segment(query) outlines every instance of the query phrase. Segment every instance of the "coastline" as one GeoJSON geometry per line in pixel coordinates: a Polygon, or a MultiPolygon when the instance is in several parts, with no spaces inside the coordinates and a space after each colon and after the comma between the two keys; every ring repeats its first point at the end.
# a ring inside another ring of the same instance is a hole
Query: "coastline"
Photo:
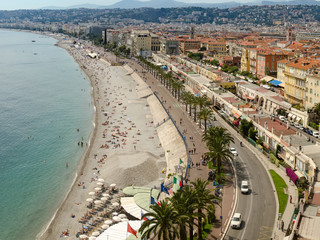
{"type": "MultiPolygon", "coordinates": [[[[100,111],[102,107],[99,101],[102,101],[101,95],[101,86],[97,84],[97,78],[93,74],[92,69],[86,67],[82,61],[78,57],[74,51],[72,52],[68,45],[61,44],[60,40],[57,46],[64,48],[74,59],[82,70],[87,76],[90,82],[92,89],[92,100],[95,110],[93,122],[94,128],[88,139],[88,143],[90,142],[80,162],[80,164],[73,182],[66,196],[50,221],[37,236],[37,239],[56,239],[59,234],[67,229],[70,231],[70,236],[75,236],[75,234],[81,225],[77,220],[80,216],[78,214],[86,210],[85,204],[85,200],[89,191],[86,185],[86,191],[80,190],[76,182],[85,182],[87,186],[90,176],[89,170],[95,165],[90,159],[97,150],[93,148],[99,143],[99,139],[98,132],[100,135],[101,125],[103,122],[100,111]],[[78,213],[75,219],[71,222],[70,214],[73,214],[74,212],[78,213]],[[81,210],[80,208],[75,206],[81,206],[81,210]]],[[[145,149],[138,149],[137,157],[131,156],[133,164],[131,170],[144,165],[152,164],[149,166],[144,166],[150,170],[152,168],[156,168],[149,177],[149,181],[142,179],[137,179],[137,183],[151,184],[152,187],[160,176],[159,174],[165,165],[165,160],[163,161],[165,153],[160,144],[152,144],[145,149]],[[148,164],[145,162],[139,162],[138,158],[146,158],[148,164]],[[157,154],[152,154],[154,149],[157,154]]],[[[117,166],[111,166],[114,165],[118,165],[116,161],[122,161],[120,158],[133,151],[129,149],[127,152],[121,155],[121,153],[116,153],[112,155],[114,161],[110,163],[111,168],[116,169],[117,166]]],[[[145,106],[146,99],[141,100],[138,96],[138,100],[128,100],[128,104],[140,104],[143,110],[145,106]]],[[[143,120],[143,124],[148,128],[153,127],[153,121],[147,120],[152,117],[145,115],[146,119],[143,120]]],[[[144,144],[148,144],[150,140],[159,142],[159,138],[155,139],[152,135],[147,139],[136,139],[144,144]]],[[[110,171],[106,170],[100,169],[99,178],[103,175],[107,177],[106,180],[110,177],[110,171]]],[[[126,182],[120,182],[120,186],[129,185],[132,179],[127,177],[126,182]]],[[[138,83],[133,80],[126,72],[125,74],[132,79],[131,85],[135,87],[138,83]]],[[[127,175],[131,168],[126,165],[127,169],[123,170],[127,175]]],[[[120,71],[124,72],[124,67],[112,67],[115,68],[121,68],[120,71]]],[[[140,133],[132,136],[134,138],[139,137],[140,133]]],[[[138,142],[133,141],[133,143],[140,147],[138,142]]],[[[155,135],[154,131],[149,133],[155,135]]],[[[113,176],[114,181],[118,179],[113,176]]],[[[133,91],[135,95],[138,91],[133,91]]],[[[135,120],[139,122],[141,120],[135,120]]],[[[131,142],[131,148],[133,146],[131,142]]],[[[110,74],[111,79],[112,74],[110,74]]]]}

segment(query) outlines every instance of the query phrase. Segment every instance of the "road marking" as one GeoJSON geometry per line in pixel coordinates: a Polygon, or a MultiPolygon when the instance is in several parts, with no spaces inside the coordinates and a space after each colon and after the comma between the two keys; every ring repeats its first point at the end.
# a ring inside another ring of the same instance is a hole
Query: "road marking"
{"type": "Polygon", "coordinates": [[[260,231],[259,235],[258,240],[269,240],[272,236],[273,231],[273,227],[266,226],[262,226],[261,228],[260,226],[260,231]]]}

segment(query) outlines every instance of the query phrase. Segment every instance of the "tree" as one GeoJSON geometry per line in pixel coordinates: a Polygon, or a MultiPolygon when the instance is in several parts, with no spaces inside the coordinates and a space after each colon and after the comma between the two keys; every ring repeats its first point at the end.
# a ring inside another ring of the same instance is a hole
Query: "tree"
{"type": "Polygon", "coordinates": [[[248,136],[249,132],[249,130],[252,126],[253,128],[253,122],[251,121],[249,122],[248,120],[244,119],[242,119],[241,122],[239,129],[241,134],[245,136],[248,136]]]}
{"type": "Polygon", "coordinates": [[[157,237],[158,235],[158,240],[169,240],[174,239],[179,236],[176,226],[177,213],[171,202],[165,200],[160,202],[160,205],[156,204],[151,206],[152,212],[147,213],[142,216],[151,220],[144,221],[138,231],[142,234],[142,238],[149,238],[153,232],[157,237]]]}
{"type": "Polygon", "coordinates": [[[199,111],[198,116],[200,120],[200,129],[201,127],[201,119],[205,120],[204,121],[205,132],[207,129],[207,120],[211,118],[213,114],[212,108],[211,110],[209,107],[205,107],[203,108],[199,111]]]}
{"type": "Polygon", "coordinates": [[[194,197],[195,202],[194,203],[197,210],[198,226],[198,240],[202,240],[202,236],[203,220],[207,217],[203,214],[203,210],[210,211],[214,210],[214,205],[212,201],[215,198],[207,187],[209,183],[208,181],[199,178],[195,181],[190,183],[193,185],[194,189],[194,197]]]}
{"type": "Polygon", "coordinates": [[[255,131],[253,127],[250,127],[248,133],[248,137],[255,141],[257,140],[257,136],[258,132],[256,129],[255,131]]]}
{"type": "Polygon", "coordinates": [[[214,164],[215,160],[217,163],[217,176],[220,177],[222,160],[225,159],[233,159],[233,155],[230,150],[229,147],[230,143],[235,141],[234,140],[230,133],[224,128],[220,127],[215,127],[215,126],[210,128],[206,131],[205,132],[202,137],[203,141],[205,141],[209,151],[207,154],[209,158],[214,164]]]}

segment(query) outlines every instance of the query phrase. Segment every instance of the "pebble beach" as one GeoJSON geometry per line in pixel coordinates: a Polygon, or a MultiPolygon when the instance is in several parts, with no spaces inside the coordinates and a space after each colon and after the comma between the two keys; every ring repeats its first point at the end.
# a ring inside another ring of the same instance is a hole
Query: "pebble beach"
{"type": "MultiPolygon", "coordinates": [[[[88,211],[86,199],[90,197],[89,192],[95,192],[99,186],[98,179],[104,179],[104,186],[108,187],[112,184],[116,184],[118,191],[110,202],[118,201],[121,194],[121,189],[127,186],[159,186],[161,181],[166,175],[165,169],[168,165],[168,153],[164,149],[164,137],[158,136],[158,129],[171,124],[167,119],[166,113],[144,81],[128,65],[122,66],[112,66],[102,55],[101,59],[88,57],[88,51],[95,51],[94,46],[84,45],[75,48],[68,40],[59,41],[58,46],[66,49],[79,65],[91,81],[93,101],[95,107],[94,128],[89,141],[82,143],[87,150],[81,162],[74,183],[65,199],[52,220],[38,236],[37,239],[59,239],[62,233],[68,231],[68,239],[76,239],[76,233],[83,227],[79,221],[88,211]],[[160,123],[164,125],[159,127],[160,123]]],[[[183,140],[178,140],[181,146],[177,148],[183,150],[183,140]]],[[[185,152],[181,152],[180,156],[175,155],[174,157],[184,157],[185,152]]]]}

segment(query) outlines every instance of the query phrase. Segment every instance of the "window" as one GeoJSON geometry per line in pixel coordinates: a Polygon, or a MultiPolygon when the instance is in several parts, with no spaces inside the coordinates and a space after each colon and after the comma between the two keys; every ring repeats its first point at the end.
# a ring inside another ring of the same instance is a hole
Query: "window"
{"type": "Polygon", "coordinates": [[[313,91],[312,93],[312,88],[310,88],[310,92],[312,95],[313,91]]]}
{"type": "Polygon", "coordinates": [[[312,98],[310,96],[309,102],[312,103],[312,98]]]}

